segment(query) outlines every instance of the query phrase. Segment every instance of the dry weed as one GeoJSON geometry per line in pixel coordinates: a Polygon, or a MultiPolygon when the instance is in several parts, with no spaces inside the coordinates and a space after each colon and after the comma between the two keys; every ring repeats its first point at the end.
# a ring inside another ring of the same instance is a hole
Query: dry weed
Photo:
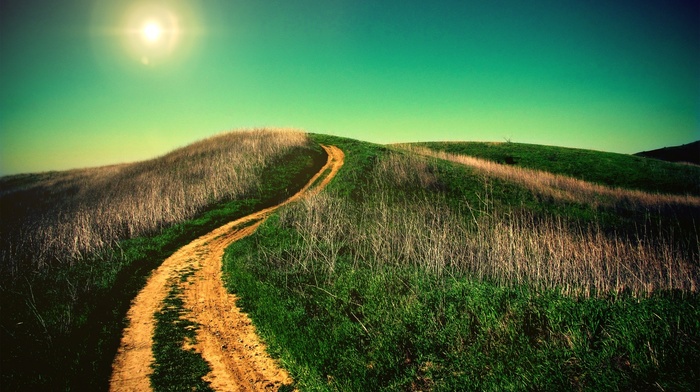
{"type": "Polygon", "coordinates": [[[690,250],[673,240],[672,232],[630,238],[622,234],[608,233],[596,224],[587,225],[570,222],[558,217],[522,211],[497,211],[489,200],[487,185],[481,188],[483,204],[460,211],[454,209],[436,192],[424,192],[423,196],[410,199],[397,197],[396,186],[428,188],[437,181],[434,168],[426,159],[395,154],[378,164],[371,179],[373,192],[361,205],[327,194],[321,194],[309,199],[302,205],[290,207],[281,212],[281,225],[295,229],[300,235],[300,242],[275,259],[296,263],[301,269],[320,268],[331,273],[341,256],[370,268],[413,266],[435,274],[456,274],[470,276],[512,286],[525,284],[543,288],[554,288],[573,295],[595,295],[605,293],[627,291],[640,295],[659,290],[679,290],[697,292],[700,281],[700,249],[690,250]]]}
{"type": "Polygon", "coordinates": [[[261,169],[293,147],[308,144],[308,138],[304,132],[285,130],[250,130],[224,133],[176,150],[156,159],[136,163],[39,175],[41,179],[23,187],[12,188],[2,187],[0,202],[16,209],[0,228],[3,243],[0,247],[0,262],[3,270],[14,276],[20,267],[40,270],[53,262],[70,263],[86,255],[114,245],[120,239],[137,237],[193,217],[206,206],[223,200],[239,198],[259,186],[261,169]]]}
{"type": "Polygon", "coordinates": [[[553,174],[548,172],[507,165],[469,156],[436,151],[426,148],[409,145],[396,145],[400,148],[420,155],[432,157],[462,164],[471,167],[484,174],[522,185],[535,194],[566,201],[599,206],[633,209],[641,208],[654,209],[664,208],[670,206],[678,206],[700,208],[700,197],[688,195],[671,195],[652,193],[636,190],[608,187],[562,175],[553,174]]]}

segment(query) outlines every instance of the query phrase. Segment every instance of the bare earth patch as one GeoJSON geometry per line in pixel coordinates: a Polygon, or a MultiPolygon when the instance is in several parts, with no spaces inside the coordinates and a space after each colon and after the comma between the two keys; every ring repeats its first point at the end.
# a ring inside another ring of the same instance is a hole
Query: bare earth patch
{"type": "Polygon", "coordinates": [[[184,246],[164,261],[149,279],[146,285],[134,300],[127,314],[128,324],[123,333],[122,340],[113,364],[113,371],[110,383],[110,391],[151,391],[150,378],[154,358],[152,352],[152,342],[155,324],[154,314],[160,309],[169,289],[169,280],[182,276],[185,271],[195,271],[184,286],[184,307],[199,326],[196,333],[197,343],[193,346],[209,364],[212,370],[205,378],[216,391],[252,391],[272,389],[277,390],[279,386],[291,383],[293,379],[267,353],[250,320],[236,305],[236,297],[227,292],[221,278],[221,264],[225,248],[233,242],[249,235],[276,209],[300,198],[320,191],[338,171],[343,164],[344,153],[335,146],[322,146],[328,154],[328,162],[309,182],[302,190],[282,203],[226,224],[184,246]],[[311,188],[320,176],[330,169],[329,174],[318,184],[311,188]]]}

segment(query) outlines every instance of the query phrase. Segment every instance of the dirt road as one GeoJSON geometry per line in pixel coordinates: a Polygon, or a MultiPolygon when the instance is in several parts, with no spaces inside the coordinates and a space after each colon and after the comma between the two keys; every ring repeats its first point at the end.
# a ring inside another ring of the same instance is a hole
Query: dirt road
{"type": "Polygon", "coordinates": [[[110,391],[151,391],[150,378],[153,360],[152,341],[155,324],[155,313],[160,310],[174,279],[182,276],[187,272],[193,272],[182,286],[184,305],[191,319],[199,325],[196,334],[196,343],[193,347],[209,364],[212,370],[205,378],[216,391],[238,391],[277,390],[281,385],[288,384],[292,381],[288,374],[269,357],[250,320],[236,305],[236,296],[227,293],[221,278],[221,266],[224,250],[231,243],[252,234],[261,223],[276,209],[298,199],[318,192],[326,186],[344,163],[344,153],[335,146],[322,146],[328,154],[328,161],[300,192],[280,204],[260,211],[224,225],[182,247],[162,263],[149,279],[146,285],[134,300],[127,314],[128,326],[123,333],[122,340],[113,364],[113,371],[110,383],[110,391]],[[325,173],[326,177],[318,181],[325,173]]]}

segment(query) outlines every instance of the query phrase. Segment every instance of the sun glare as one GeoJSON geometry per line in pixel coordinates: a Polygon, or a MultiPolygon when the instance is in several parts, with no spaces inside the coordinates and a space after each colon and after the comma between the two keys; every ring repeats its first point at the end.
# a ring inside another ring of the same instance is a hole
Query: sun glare
{"type": "Polygon", "coordinates": [[[162,34],[162,29],[157,23],[153,22],[148,22],[150,23],[145,24],[142,30],[142,35],[145,40],[149,42],[155,42],[159,40],[162,34]]]}
{"type": "Polygon", "coordinates": [[[200,21],[197,3],[189,0],[128,0],[119,2],[105,1],[96,2],[94,11],[95,26],[94,30],[99,31],[98,37],[107,34],[115,38],[114,42],[122,48],[129,59],[148,67],[161,67],[168,63],[177,64],[189,55],[195,43],[203,31],[200,21]]]}

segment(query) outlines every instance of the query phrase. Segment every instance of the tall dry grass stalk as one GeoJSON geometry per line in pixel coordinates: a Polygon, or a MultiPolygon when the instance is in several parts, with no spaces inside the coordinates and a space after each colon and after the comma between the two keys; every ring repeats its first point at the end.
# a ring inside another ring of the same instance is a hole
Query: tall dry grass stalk
{"type": "Polygon", "coordinates": [[[0,261],[3,275],[15,276],[21,268],[40,270],[53,263],[71,263],[85,255],[114,245],[120,239],[137,237],[193,217],[206,206],[223,200],[239,198],[259,186],[262,169],[272,161],[294,147],[306,145],[309,141],[305,133],[291,130],[250,130],[224,133],[176,150],[156,159],[136,163],[39,175],[41,179],[24,186],[9,186],[15,177],[0,178],[0,202],[3,206],[3,222],[0,228],[0,261]]]}
{"type": "Polygon", "coordinates": [[[374,193],[361,205],[326,194],[321,194],[282,211],[280,221],[282,225],[296,229],[301,239],[292,249],[278,255],[271,250],[262,250],[278,262],[295,263],[300,269],[322,268],[327,272],[333,271],[340,257],[348,257],[354,264],[375,268],[412,266],[431,273],[470,276],[509,285],[527,284],[542,288],[553,288],[572,295],[587,295],[626,291],[640,295],[659,290],[679,290],[697,292],[700,281],[700,249],[686,250],[669,235],[632,239],[620,234],[608,234],[599,226],[568,222],[560,218],[520,211],[497,211],[488,200],[488,187],[482,188],[484,203],[460,211],[452,208],[433,191],[410,199],[398,197],[394,189],[399,186],[429,187],[438,181],[434,169],[427,160],[395,154],[379,163],[372,178],[374,193]]]}
{"type": "Polygon", "coordinates": [[[635,190],[609,187],[562,175],[553,174],[548,172],[507,165],[466,155],[452,154],[406,144],[399,144],[395,147],[421,155],[450,161],[468,166],[483,174],[522,185],[535,194],[561,200],[597,206],[612,207],[628,209],[635,209],[639,208],[656,209],[672,206],[678,206],[700,208],[700,197],[688,195],[671,195],[651,193],[635,190]]]}

